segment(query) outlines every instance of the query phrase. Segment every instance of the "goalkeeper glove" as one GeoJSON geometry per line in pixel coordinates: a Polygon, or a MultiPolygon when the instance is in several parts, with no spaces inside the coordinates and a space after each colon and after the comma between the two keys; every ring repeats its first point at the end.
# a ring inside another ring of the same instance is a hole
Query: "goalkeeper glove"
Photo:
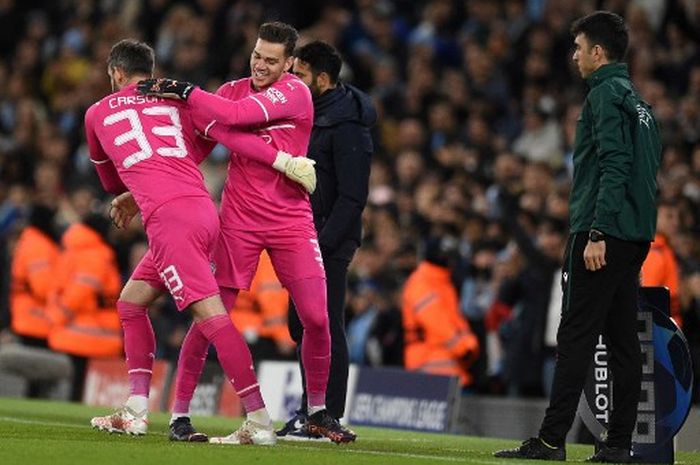
{"type": "Polygon", "coordinates": [[[144,95],[154,95],[162,97],[178,99],[186,101],[190,94],[196,87],[195,85],[188,82],[165,78],[154,79],[141,80],[137,85],[137,91],[144,95]]]}
{"type": "Polygon", "coordinates": [[[272,166],[275,169],[285,174],[290,179],[302,185],[308,193],[313,193],[316,187],[317,180],[316,177],[316,172],[314,167],[315,161],[305,157],[295,157],[290,154],[283,151],[278,151],[277,156],[272,166]]]}

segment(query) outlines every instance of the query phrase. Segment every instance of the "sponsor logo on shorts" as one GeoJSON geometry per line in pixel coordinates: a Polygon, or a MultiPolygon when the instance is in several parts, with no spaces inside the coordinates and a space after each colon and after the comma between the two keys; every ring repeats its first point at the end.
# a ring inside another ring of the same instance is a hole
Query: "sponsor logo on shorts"
{"type": "Polygon", "coordinates": [[[174,265],[170,265],[163,270],[160,274],[160,276],[166,286],[174,299],[177,301],[182,301],[185,299],[181,294],[181,292],[184,287],[184,285],[174,265]]]}
{"type": "Polygon", "coordinates": [[[319,244],[317,239],[310,239],[310,241],[313,245],[313,249],[315,253],[315,259],[321,268],[322,269],[324,270],[324,267],[323,260],[319,244]]]}

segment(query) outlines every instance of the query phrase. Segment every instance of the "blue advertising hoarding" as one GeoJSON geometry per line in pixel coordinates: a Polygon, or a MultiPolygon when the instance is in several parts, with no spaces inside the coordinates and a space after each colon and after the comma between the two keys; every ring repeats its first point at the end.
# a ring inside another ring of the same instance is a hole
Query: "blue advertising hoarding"
{"type": "Polygon", "coordinates": [[[396,428],[401,429],[434,432],[445,432],[449,430],[452,408],[458,392],[458,378],[432,375],[389,368],[363,368],[359,371],[353,400],[349,413],[349,422],[354,425],[396,428]]]}

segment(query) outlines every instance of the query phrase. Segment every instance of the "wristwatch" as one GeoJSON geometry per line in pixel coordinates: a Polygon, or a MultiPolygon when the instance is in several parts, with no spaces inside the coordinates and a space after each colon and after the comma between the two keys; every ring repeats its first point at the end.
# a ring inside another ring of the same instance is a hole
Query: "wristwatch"
{"type": "Polygon", "coordinates": [[[604,241],[605,237],[604,233],[600,231],[595,229],[590,229],[588,237],[590,242],[597,242],[604,241]]]}

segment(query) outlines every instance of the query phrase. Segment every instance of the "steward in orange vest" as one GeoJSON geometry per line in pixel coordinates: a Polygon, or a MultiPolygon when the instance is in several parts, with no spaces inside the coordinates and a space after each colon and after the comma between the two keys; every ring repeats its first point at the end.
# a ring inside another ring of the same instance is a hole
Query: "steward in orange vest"
{"type": "Polygon", "coordinates": [[[105,239],[109,229],[109,220],[99,215],[93,214],[86,217],[83,222],[72,225],[64,234],[62,239],[63,249],[54,278],[56,285],[50,300],[50,315],[54,324],[49,335],[49,348],[80,357],[122,357],[122,333],[116,306],[121,287],[121,279],[116,263],[115,252],[105,239]]]}
{"type": "Polygon", "coordinates": [[[641,270],[641,280],[643,286],[664,286],[668,288],[670,294],[671,316],[678,325],[682,327],[682,318],[680,310],[679,286],[680,278],[680,270],[674,253],[669,242],[670,238],[678,232],[680,223],[680,213],[677,204],[669,201],[662,201],[658,204],[657,225],[657,231],[646,259],[641,270]]]}
{"type": "Polygon", "coordinates": [[[682,320],[680,309],[679,289],[680,273],[678,264],[674,253],[667,239],[661,234],[657,233],[654,240],[651,244],[649,252],[641,270],[642,286],[663,286],[668,288],[670,295],[671,315],[676,323],[682,327],[682,320]]]}
{"type": "Polygon", "coordinates": [[[472,377],[468,370],[479,354],[478,338],[471,332],[469,324],[460,314],[457,293],[451,280],[451,273],[447,264],[450,253],[456,253],[456,247],[451,248],[444,245],[446,239],[431,239],[426,248],[426,257],[406,281],[402,297],[402,313],[405,336],[404,361],[406,369],[434,374],[458,377],[463,387],[471,384],[472,377]]]}
{"type": "Polygon", "coordinates": [[[56,211],[42,205],[35,205],[30,214],[28,224],[19,236],[14,251],[12,263],[10,298],[11,326],[14,333],[24,337],[45,340],[48,336],[51,326],[51,322],[47,314],[47,300],[53,281],[55,273],[55,266],[59,256],[59,247],[55,233],[53,221],[56,211]]]}
{"type": "Polygon", "coordinates": [[[289,333],[287,323],[287,318],[289,303],[289,295],[279,281],[272,265],[269,255],[264,250],[260,257],[258,267],[249,291],[241,290],[236,300],[235,306],[230,312],[233,323],[244,336],[249,344],[257,362],[259,358],[290,358],[294,356],[294,350],[296,346],[289,333]]]}

